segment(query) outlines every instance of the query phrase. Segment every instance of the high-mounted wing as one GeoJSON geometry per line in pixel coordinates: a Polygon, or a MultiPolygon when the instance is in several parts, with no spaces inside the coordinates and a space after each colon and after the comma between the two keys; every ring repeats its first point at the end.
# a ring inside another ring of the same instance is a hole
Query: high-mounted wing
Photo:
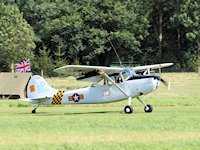
{"type": "Polygon", "coordinates": [[[125,72],[126,74],[128,70],[130,75],[131,73],[130,74],[131,69],[133,71],[132,73],[133,75],[135,71],[142,71],[148,69],[156,69],[166,67],[173,65],[173,63],[163,63],[165,64],[161,64],[149,65],[145,66],[133,67],[127,70],[127,68],[123,68],[109,67],[95,66],[77,65],[69,65],[58,68],[54,70],[55,72],[62,73],[67,75],[71,75],[77,77],[77,80],[81,80],[93,82],[97,82],[101,80],[102,79],[102,75],[99,74],[99,72],[104,72],[108,75],[111,76],[117,74],[121,73],[119,72],[125,72]]]}
{"type": "Polygon", "coordinates": [[[66,66],[65,66],[58,68],[53,71],[55,71],[59,73],[62,73],[68,75],[77,75],[74,73],[82,73],[82,72],[86,73],[96,71],[102,71],[107,73],[108,74],[118,73],[124,70],[123,69],[123,68],[107,67],[98,66],[94,66],[78,65],[68,65],[66,66]]]}
{"type": "Polygon", "coordinates": [[[141,71],[149,69],[157,69],[171,66],[174,64],[172,63],[164,63],[162,64],[156,64],[152,65],[140,66],[134,67],[132,68],[136,71],[141,71]]]}
{"type": "Polygon", "coordinates": [[[102,78],[102,77],[99,73],[99,71],[102,71],[109,75],[122,72],[123,70],[123,68],[108,67],[96,66],[77,65],[68,65],[55,69],[54,71],[68,75],[71,75],[77,77],[77,80],[79,80],[93,82],[99,82],[102,78]]]}

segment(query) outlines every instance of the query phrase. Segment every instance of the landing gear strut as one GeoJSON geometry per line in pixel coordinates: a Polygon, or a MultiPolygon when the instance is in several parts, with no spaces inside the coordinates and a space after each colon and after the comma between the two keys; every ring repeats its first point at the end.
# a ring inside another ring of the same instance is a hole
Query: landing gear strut
{"type": "Polygon", "coordinates": [[[132,98],[130,96],[128,99],[128,104],[129,105],[125,106],[124,111],[125,113],[130,114],[133,112],[133,107],[131,106],[131,102],[132,98]]]}
{"type": "Polygon", "coordinates": [[[40,103],[38,103],[37,107],[34,109],[32,111],[33,114],[36,113],[36,109],[38,108],[40,103]]]}
{"type": "Polygon", "coordinates": [[[145,104],[139,97],[137,97],[138,101],[144,105],[144,111],[147,113],[149,113],[153,111],[153,106],[149,104],[145,104]]]}
{"type": "MultiPolygon", "coordinates": [[[[142,104],[144,105],[144,111],[147,113],[149,113],[153,111],[153,106],[149,104],[145,104],[139,97],[137,97],[138,101],[142,104]]],[[[131,105],[131,101],[132,99],[130,96],[128,99],[128,104],[129,105],[125,106],[124,111],[125,113],[130,114],[132,113],[134,109],[133,108],[131,105]]]]}

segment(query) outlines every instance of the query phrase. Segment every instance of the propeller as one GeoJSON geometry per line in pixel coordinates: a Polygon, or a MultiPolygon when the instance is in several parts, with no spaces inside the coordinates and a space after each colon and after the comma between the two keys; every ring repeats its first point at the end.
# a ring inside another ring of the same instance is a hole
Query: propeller
{"type": "Polygon", "coordinates": [[[154,78],[158,80],[167,87],[168,87],[169,90],[169,85],[167,81],[159,76],[154,76],[154,78]]]}
{"type": "Polygon", "coordinates": [[[168,87],[168,85],[167,81],[160,77],[160,81],[167,87],[168,87]]]}

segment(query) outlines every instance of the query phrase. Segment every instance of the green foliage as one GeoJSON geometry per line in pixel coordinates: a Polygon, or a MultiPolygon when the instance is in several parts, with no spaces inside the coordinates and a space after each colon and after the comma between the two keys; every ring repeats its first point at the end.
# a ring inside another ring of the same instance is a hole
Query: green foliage
{"type": "Polygon", "coordinates": [[[141,2],[133,1],[122,2],[120,1],[105,1],[99,2],[95,0],[91,0],[87,1],[67,1],[51,2],[47,1],[39,2],[27,1],[21,8],[27,21],[32,25],[36,33],[40,36],[42,41],[47,45],[51,52],[54,53],[56,48],[62,40],[62,47],[61,49],[65,55],[66,61],[70,63],[77,62],[77,60],[82,64],[88,62],[95,62],[95,64],[108,65],[112,61],[113,51],[107,37],[109,37],[116,47],[119,52],[126,51],[126,53],[121,53],[122,56],[129,54],[141,53],[140,48],[140,41],[148,34],[147,30],[148,26],[148,12],[146,7],[141,2]],[[104,28],[102,30],[100,25],[104,28]]]}
{"type": "Polygon", "coordinates": [[[50,52],[44,44],[41,49],[39,51],[39,56],[37,56],[38,68],[38,70],[43,70],[45,76],[46,75],[47,75],[52,72],[52,71],[55,67],[51,56],[50,53],[50,52]]]}
{"type": "Polygon", "coordinates": [[[185,65],[188,67],[194,68],[196,66],[195,64],[197,60],[200,55],[200,11],[200,3],[199,1],[191,0],[183,0],[185,1],[177,2],[176,4],[176,8],[174,14],[170,19],[171,19],[171,21],[175,27],[180,29],[182,33],[182,37],[180,38],[184,39],[184,46],[183,48],[184,52],[183,52],[185,56],[187,56],[185,60],[183,57],[183,59],[186,63],[185,65]]]}
{"type": "Polygon", "coordinates": [[[200,67],[200,57],[198,57],[196,62],[196,66],[199,67],[200,67]]]}
{"type": "Polygon", "coordinates": [[[128,1],[127,2],[115,1],[110,1],[106,0],[101,2],[92,0],[88,1],[79,2],[80,7],[81,7],[80,11],[82,15],[82,19],[84,20],[85,29],[85,37],[84,41],[86,48],[84,54],[83,60],[93,62],[97,64],[104,65],[109,65],[112,61],[117,60],[115,58],[114,52],[108,39],[109,38],[112,42],[122,58],[123,56],[127,57],[129,55],[133,56],[141,52],[139,48],[140,47],[140,43],[148,33],[147,34],[148,21],[147,17],[148,15],[148,11],[140,14],[140,10],[144,8],[143,5],[136,1],[132,2],[128,1]]]}
{"type": "Polygon", "coordinates": [[[200,14],[199,9],[200,11],[200,5],[199,1],[191,0],[185,0],[181,3],[179,3],[176,14],[174,14],[173,18],[172,18],[174,22],[178,24],[179,26],[182,25],[187,29],[188,29],[186,34],[186,38],[192,41],[197,39],[200,35],[200,14]]]}
{"type": "Polygon", "coordinates": [[[8,4],[9,5],[5,5],[2,3],[0,3],[0,11],[1,9],[0,16],[0,51],[1,49],[0,65],[2,66],[0,70],[7,71],[8,71],[11,64],[12,63],[17,63],[17,62],[25,59],[26,58],[32,58],[33,56],[32,50],[35,48],[35,44],[33,42],[34,33],[30,25],[24,20],[22,15],[19,11],[18,7],[16,5],[12,5],[8,4]]]}
{"type": "Polygon", "coordinates": [[[52,41],[56,43],[57,45],[57,49],[58,50],[54,51],[55,66],[58,67],[66,65],[66,61],[64,59],[65,54],[64,51],[61,50],[65,47],[65,45],[61,38],[60,39],[58,35],[54,35],[56,36],[53,36],[52,41]]]}
{"type": "MultiPolygon", "coordinates": [[[[1,3],[0,40],[1,57],[0,62],[1,67],[8,70],[11,63],[15,62],[28,57],[33,57],[32,50],[36,56],[40,55],[39,49],[43,49],[43,43],[47,48],[52,57],[52,61],[56,68],[66,64],[110,65],[111,63],[117,61],[116,56],[109,40],[112,42],[122,61],[129,61],[136,62],[140,65],[165,62],[175,62],[179,68],[195,68],[200,52],[200,18],[200,12],[199,14],[200,5],[199,1],[193,0],[174,1],[160,0],[129,0],[125,1],[117,0],[84,0],[80,1],[76,0],[58,0],[54,1],[46,0],[41,1],[23,0],[2,0],[1,3]],[[32,32],[32,27],[35,33],[32,32]],[[32,26],[30,27],[27,22],[32,26]],[[35,42],[36,48],[33,42],[35,42]]],[[[39,68],[37,57],[31,59],[33,69],[37,71],[39,68]]]]}

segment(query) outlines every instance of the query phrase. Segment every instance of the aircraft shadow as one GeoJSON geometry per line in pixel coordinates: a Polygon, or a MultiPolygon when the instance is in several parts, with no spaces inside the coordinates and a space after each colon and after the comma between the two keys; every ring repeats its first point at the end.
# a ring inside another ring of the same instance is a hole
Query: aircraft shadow
{"type": "Polygon", "coordinates": [[[89,115],[102,114],[116,114],[114,115],[121,114],[126,114],[122,111],[101,111],[87,112],[75,112],[63,113],[59,113],[45,112],[40,112],[38,111],[37,113],[33,114],[31,112],[23,113],[17,113],[20,114],[28,115],[43,116],[51,116],[66,115],[70,115],[68,116],[73,115],[87,115],[91,114],[89,115]]]}
{"type": "Polygon", "coordinates": [[[91,114],[120,114],[118,113],[122,114],[124,112],[116,111],[100,111],[96,112],[97,111],[93,112],[80,112],[68,113],[64,113],[64,115],[78,115],[91,114]]]}

